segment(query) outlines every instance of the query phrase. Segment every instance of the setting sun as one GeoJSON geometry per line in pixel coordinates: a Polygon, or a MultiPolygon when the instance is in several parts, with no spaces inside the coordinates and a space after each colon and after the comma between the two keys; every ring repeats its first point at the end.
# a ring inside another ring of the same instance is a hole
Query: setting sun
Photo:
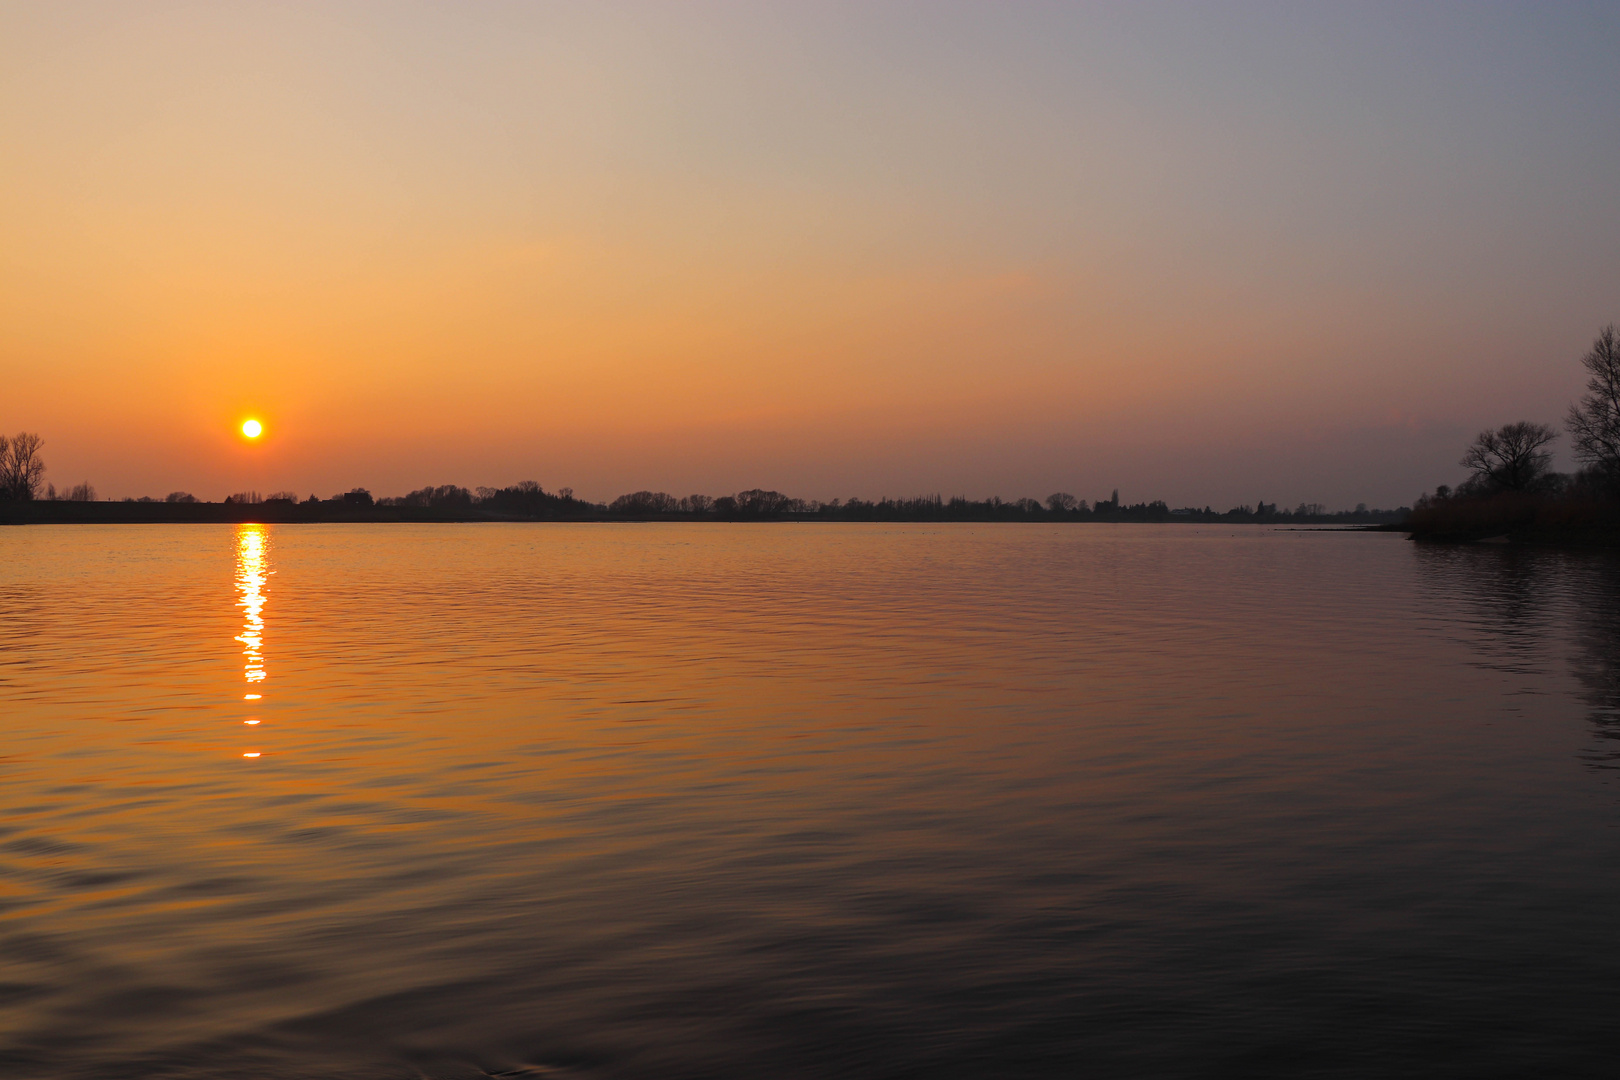
{"type": "Polygon", "coordinates": [[[243,434],[250,439],[259,437],[263,429],[259,421],[255,420],[248,420],[243,424],[241,429],[243,434]]]}

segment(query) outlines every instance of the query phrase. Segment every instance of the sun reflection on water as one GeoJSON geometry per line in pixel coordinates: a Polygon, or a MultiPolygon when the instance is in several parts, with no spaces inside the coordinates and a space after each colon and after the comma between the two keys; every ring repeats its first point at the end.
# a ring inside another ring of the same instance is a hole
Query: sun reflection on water
{"type": "MultiPolygon", "coordinates": [[[[268,573],[268,534],[262,525],[245,524],[238,529],[235,585],[238,595],[237,604],[243,611],[243,631],[234,639],[243,645],[244,679],[254,691],[244,694],[244,702],[256,702],[262,699],[261,690],[267,674],[264,659],[265,605],[267,601],[266,588],[268,573]]],[[[259,718],[251,717],[243,722],[249,726],[258,726],[259,718]]],[[[260,752],[243,753],[243,758],[258,758],[260,752]]]]}
{"type": "Polygon", "coordinates": [[[263,650],[265,620],[262,613],[266,602],[265,588],[267,573],[267,538],[261,525],[242,525],[237,536],[237,565],[236,586],[239,594],[238,605],[244,612],[243,632],[235,639],[244,645],[245,680],[251,684],[261,683],[266,677],[263,650]]]}

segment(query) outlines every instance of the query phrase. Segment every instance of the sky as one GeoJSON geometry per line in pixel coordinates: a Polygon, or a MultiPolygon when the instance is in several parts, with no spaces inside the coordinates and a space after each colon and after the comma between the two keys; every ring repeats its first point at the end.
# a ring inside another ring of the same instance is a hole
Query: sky
{"type": "Polygon", "coordinates": [[[504,485],[528,478],[599,501],[640,489],[717,495],[760,486],[811,499],[930,494],[1043,498],[1055,491],[1221,508],[1257,500],[1394,507],[1464,475],[1457,461],[1477,430],[1521,419],[1558,423],[1584,382],[1578,360],[1620,304],[1620,5],[1525,3],[179,4],[0,3],[0,431],[37,431],[55,485],[91,482],[102,497],[257,491],[401,493],[427,484],[504,485]],[[266,427],[253,443],[238,434],[250,416],[266,427]]]}

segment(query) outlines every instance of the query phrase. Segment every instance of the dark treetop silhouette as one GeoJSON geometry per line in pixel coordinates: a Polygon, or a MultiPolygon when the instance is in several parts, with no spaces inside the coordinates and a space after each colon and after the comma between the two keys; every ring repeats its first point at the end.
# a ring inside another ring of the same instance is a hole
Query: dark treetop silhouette
{"type": "Polygon", "coordinates": [[[1593,477],[1612,490],[1620,485],[1620,342],[1614,325],[1610,324],[1601,331],[1592,348],[1581,361],[1590,374],[1585,393],[1579,402],[1572,405],[1566,419],[1575,457],[1593,477]]]}
{"type": "Polygon", "coordinates": [[[1522,421],[1505,425],[1498,430],[1481,432],[1460,461],[1473,474],[1469,482],[1483,492],[1512,491],[1531,491],[1548,485],[1552,455],[1544,448],[1557,439],[1557,432],[1548,425],[1522,421]]]}
{"type": "Polygon", "coordinates": [[[39,452],[44,441],[36,434],[21,432],[11,438],[0,434],[0,500],[13,501],[30,501],[38,496],[45,468],[39,452]]]}

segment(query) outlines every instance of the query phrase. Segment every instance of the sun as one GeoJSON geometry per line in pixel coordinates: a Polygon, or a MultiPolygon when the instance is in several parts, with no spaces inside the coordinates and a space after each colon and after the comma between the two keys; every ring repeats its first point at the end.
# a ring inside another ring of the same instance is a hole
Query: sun
{"type": "Polygon", "coordinates": [[[256,438],[260,436],[263,430],[261,423],[256,420],[250,419],[243,423],[241,430],[244,436],[250,439],[256,438]]]}

